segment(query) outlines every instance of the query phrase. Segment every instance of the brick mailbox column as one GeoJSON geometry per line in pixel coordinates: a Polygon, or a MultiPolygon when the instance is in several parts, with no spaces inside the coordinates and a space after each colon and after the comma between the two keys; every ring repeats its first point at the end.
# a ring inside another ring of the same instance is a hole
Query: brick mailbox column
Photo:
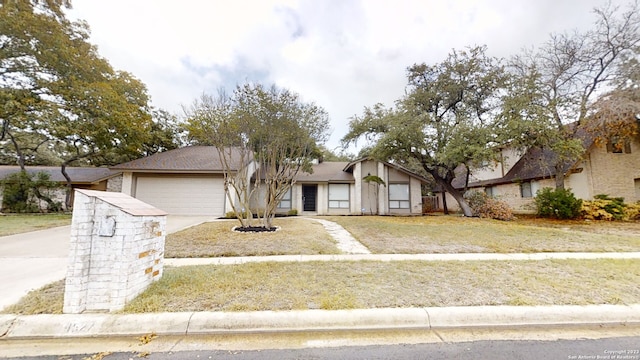
{"type": "Polygon", "coordinates": [[[131,300],[147,288],[152,282],[160,279],[162,275],[165,237],[166,213],[143,202],[122,193],[85,190],[76,190],[72,220],[70,250],[64,297],[63,313],[108,312],[120,310],[131,300]]]}

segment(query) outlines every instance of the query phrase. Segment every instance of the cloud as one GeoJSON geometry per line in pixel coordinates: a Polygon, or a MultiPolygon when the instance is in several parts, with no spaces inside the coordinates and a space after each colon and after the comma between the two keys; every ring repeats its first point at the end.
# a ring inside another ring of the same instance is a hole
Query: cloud
{"type": "Polygon", "coordinates": [[[406,68],[415,63],[435,63],[443,60],[452,49],[486,44],[491,55],[508,57],[527,47],[537,46],[547,39],[550,33],[589,28],[594,19],[591,9],[604,3],[599,0],[549,0],[527,1],[497,0],[462,0],[448,1],[426,0],[275,0],[217,1],[113,0],[106,2],[76,0],[70,16],[87,20],[92,29],[91,40],[115,68],[131,72],[148,86],[154,105],[180,114],[181,104],[189,104],[204,91],[213,93],[220,87],[232,88],[246,80],[278,85],[299,93],[304,100],[318,104],[329,112],[334,130],[329,146],[337,146],[341,137],[347,132],[349,117],[362,112],[363,107],[381,102],[389,106],[404,93],[406,68]]]}

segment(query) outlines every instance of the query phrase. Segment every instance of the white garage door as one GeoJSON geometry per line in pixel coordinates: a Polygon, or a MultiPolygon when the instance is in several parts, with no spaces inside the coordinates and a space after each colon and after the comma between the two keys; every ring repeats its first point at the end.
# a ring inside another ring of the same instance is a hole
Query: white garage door
{"type": "Polygon", "coordinates": [[[207,215],[220,216],[224,215],[224,207],[225,199],[223,181],[221,177],[216,178],[212,177],[175,177],[138,177],[136,181],[136,186],[135,197],[140,200],[150,204],[171,214],[178,215],[207,215]]]}

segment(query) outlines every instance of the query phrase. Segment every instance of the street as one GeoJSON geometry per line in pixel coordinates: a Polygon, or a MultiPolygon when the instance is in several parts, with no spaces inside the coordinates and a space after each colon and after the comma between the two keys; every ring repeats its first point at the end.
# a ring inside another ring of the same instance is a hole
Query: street
{"type": "Polygon", "coordinates": [[[131,352],[89,354],[69,356],[55,356],[27,357],[19,359],[39,359],[73,360],[86,359],[125,360],[143,358],[151,360],[180,359],[250,360],[269,359],[291,360],[296,359],[349,359],[360,360],[391,359],[399,360],[432,359],[492,359],[496,360],[529,359],[569,360],[574,359],[621,359],[636,360],[640,359],[640,336],[630,337],[610,338],[590,340],[524,341],[483,341],[452,343],[407,344],[362,346],[346,346],[334,348],[309,348],[301,349],[236,351],[230,350],[162,352],[157,353],[131,352]]]}

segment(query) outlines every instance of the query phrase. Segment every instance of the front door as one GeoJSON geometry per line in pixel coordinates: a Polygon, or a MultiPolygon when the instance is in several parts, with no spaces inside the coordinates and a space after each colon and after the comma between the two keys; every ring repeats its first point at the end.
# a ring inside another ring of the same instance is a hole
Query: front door
{"type": "Polygon", "coordinates": [[[302,189],[303,211],[316,212],[317,210],[316,204],[317,202],[317,185],[302,185],[302,189]]]}

